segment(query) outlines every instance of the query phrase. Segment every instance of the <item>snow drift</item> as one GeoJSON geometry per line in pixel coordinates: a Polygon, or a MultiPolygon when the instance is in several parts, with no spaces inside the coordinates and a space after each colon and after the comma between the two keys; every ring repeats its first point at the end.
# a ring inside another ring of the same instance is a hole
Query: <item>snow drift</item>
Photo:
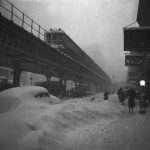
{"type": "Polygon", "coordinates": [[[68,135],[71,136],[71,132],[83,127],[90,125],[100,120],[109,118],[108,119],[113,117],[112,110],[118,114],[118,110],[111,104],[109,106],[107,101],[103,101],[97,97],[95,101],[91,102],[89,98],[78,99],[70,100],[72,101],[67,101],[57,105],[51,105],[46,99],[46,102],[40,99],[36,100],[38,99],[34,96],[40,92],[46,92],[44,88],[36,87],[22,87],[18,88],[13,88],[0,93],[0,131],[1,129],[0,136],[0,149],[5,150],[13,150],[11,149],[18,150],[54,150],[61,149],[67,139],[69,139],[68,135]]]}

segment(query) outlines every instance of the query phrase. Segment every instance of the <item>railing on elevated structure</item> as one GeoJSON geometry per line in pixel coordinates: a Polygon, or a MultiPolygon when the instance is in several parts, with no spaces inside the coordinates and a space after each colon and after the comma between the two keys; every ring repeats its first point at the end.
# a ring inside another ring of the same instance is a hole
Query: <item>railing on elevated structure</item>
{"type": "Polygon", "coordinates": [[[11,3],[7,0],[0,0],[0,11],[1,15],[2,15],[8,19],[12,21],[16,24],[23,28],[27,31],[31,33],[35,36],[39,38],[44,41],[45,37],[45,34],[46,30],[32,19],[24,13],[11,3]]]}
{"type": "MultiPolygon", "coordinates": [[[[49,32],[41,26],[28,16],[23,12],[20,10],[10,2],[7,0],[0,0],[0,14],[10,20],[14,23],[18,25],[30,33],[31,33],[38,38],[45,42],[45,37],[46,39],[45,33],[49,32]]],[[[69,55],[66,53],[62,52],[58,49],[55,49],[69,59],[83,67],[89,71],[100,77],[100,78],[104,80],[108,80],[106,76],[106,79],[99,74],[97,72],[86,66],[84,64],[73,58],[69,55]]]]}

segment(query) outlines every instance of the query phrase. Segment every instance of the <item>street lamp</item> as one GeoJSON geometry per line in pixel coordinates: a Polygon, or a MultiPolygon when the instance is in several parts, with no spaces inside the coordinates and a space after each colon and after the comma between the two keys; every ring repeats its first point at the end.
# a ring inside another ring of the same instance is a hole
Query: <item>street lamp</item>
{"type": "Polygon", "coordinates": [[[146,86],[145,83],[145,81],[143,80],[140,81],[140,86],[146,86]]]}

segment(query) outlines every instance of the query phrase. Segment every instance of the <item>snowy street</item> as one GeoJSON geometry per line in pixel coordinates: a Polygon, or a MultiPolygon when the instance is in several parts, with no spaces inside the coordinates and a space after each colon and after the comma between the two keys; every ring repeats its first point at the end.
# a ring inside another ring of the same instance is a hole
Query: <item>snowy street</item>
{"type": "MultiPolygon", "coordinates": [[[[13,97],[11,90],[8,90],[8,92],[3,92],[0,94],[1,104],[0,111],[1,109],[0,118],[0,149],[5,150],[21,150],[19,149],[26,150],[149,150],[150,146],[150,109],[147,108],[147,114],[139,114],[139,107],[137,101],[136,107],[133,114],[128,114],[127,99],[124,106],[119,103],[117,95],[110,95],[108,101],[103,99],[103,94],[99,94],[94,96],[82,98],[76,98],[65,101],[59,104],[50,104],[43,102],[39,98],[37,102],[36,99],[29,99],[25,94],[21,99],[13,97]],[[9,95],[11,95],[11,99],[8,99],[9,95]]],[[[25,91],[25,88],[22,90],[25,91]]]]}
{"type": "Polygon", "coordinates": [[[0,150],[150,150],[150,0],[0,0],[0,150]]]}
{"type": "Polygon", "coordinates": [[[149,150],[150,146],[150,141],[149,143],[150,135],[150,110],[148,107],[147,109],[147,113],[142,115],[138,113],[139,109],[138,103],[136,106],[134,114],[130,114],[128,113],[127,100],[126,101],[126,105],[120,105],[119,103],[116,95],[111,95],[109,101],[101,102],[116,108],[119,112],[117,114],[115,109],[115,111],[108,112],[111,110],[105,110],[106,116],[102,119],[101,119],[96,123],[95,123],[90,126],[85,127],[77,130],[73,133],[77,136],[72,140],[73,145],[69,149],[94,150],[145,150],[149,150]]]}

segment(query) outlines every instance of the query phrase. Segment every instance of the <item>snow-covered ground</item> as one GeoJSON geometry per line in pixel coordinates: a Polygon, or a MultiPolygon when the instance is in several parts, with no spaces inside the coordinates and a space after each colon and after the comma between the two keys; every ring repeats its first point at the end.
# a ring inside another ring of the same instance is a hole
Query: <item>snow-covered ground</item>
{"type": "Polygon", "coordinates": [[[109,97],[109,101],[103,101],[103,94],[98,94],[94,96],[83,98],[79,98],[63,101],[62,103],[53,105],[49,103],[45,103],[35,98],[28,97],[27,95],[23,95],[19,92],[19,96],[12,94],[11,90],[0,93],[0,150],[149,150],[150,148],[150,112],[148,109],[146,114],[142,115],[137,113],[139,109],[137,105],[134,114],[129,114],[128,111],[127,105],[120,105],[117,98],[117,95],[112,95],[109,97]]]}

